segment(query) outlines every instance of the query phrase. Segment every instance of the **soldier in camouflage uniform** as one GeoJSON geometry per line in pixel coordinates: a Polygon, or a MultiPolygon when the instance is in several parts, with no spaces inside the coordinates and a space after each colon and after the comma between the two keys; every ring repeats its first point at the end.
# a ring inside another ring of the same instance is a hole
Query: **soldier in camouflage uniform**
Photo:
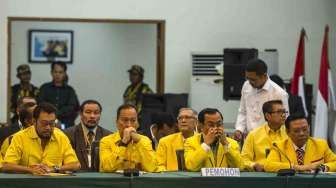
{"type": "Polygon", "coordinates": [[[31,79],[31,72],[30,68],[28,64],[22,64],[17,67],[17,77],[20,81],[20,83],[16,84],[11,87],[11,112],[15,113],[16,108],[18,99],[22,98],[23,97],[28,97],[37,98],[38,93],[39,91],[37,87],[30,83],[31,79]]]}
{"type": "Polygon", "coordinates": [[[135,106],[138,114],[140,115],[140,114],[142,107],[142,100],[143,94],[149,94],[153,93],[153,92],[147,84],[143,82],[144,74],[144,70],[141,66],[137,65],[133,65],[128,71],[129,72],[130,80],[131,83],[126,89],[123,96],[124,102],[124,104],[131,104],[135,106]]]}

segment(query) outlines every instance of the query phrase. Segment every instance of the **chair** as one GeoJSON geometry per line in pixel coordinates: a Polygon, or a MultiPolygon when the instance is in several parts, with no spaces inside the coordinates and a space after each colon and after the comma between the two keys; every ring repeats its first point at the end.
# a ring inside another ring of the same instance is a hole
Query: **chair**
{"type": "Polygon", "coordinates": [[[99,145],[100,142],[98,141],[93,141],[91,147],[91,167],[92,171],[99,172],[99,145]]]}

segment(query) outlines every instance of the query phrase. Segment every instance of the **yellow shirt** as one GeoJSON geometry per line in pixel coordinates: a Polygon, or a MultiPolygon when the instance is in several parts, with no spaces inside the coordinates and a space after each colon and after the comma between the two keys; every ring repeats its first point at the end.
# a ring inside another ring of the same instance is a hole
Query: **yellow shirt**
{"type": "Polygon", "coordinates": [[[186,168],[191,171],[200,171],[201,168],[208,167],[222,167],[241,168],[241,160],[240,151],[238,143],[234,140],[230,138],[226,138],[229,143],[229,147],[226,147],[219,143],[218,147],[216,161],[212,150],[207,152],[202,148],[201,143],[201,134],[196,134],[186,140],[184,145],[185,151],[185,160],[186,168]]]}
{"type": "MultiPolygon", "coordinates": [[[[16,131],[15,133],[7,137],[3,142],[1,146],[0,152],[3,158],[4,158],[7,150],[10,144],[10,142],[9,138],[13,139],[11,138],[17,133],[16,131]]],[[[17,122],[19,122],[20,130],[17,132],[21,131],[23,130],[23,129],[22,125],[20,121],[17,122]]]]}
{"type": "Polygon", "coordinates": [[[167,136],[160,139],[157,149],[156,153],[157,155],[158,165],[159,171],[177,171],[178,169],[178,165],[176,153],[176,150],[182,150],[184,149],[183,144],[183,137],[181,132],[173,134],[167,136]]]}
{"type": "Polygon", "coordinates": [[[273,131],[268,125],[266,121],[262,126],[257,128],[250,132],[244,142],[244,145],[242,149],[241,154],[243,164],[243,168],[252,171],[254,170],[253,167],[254,164],[257,163],[264,165],[266,161],[267,156],[266,156],[266,152],[268,152],[267,154],[269,154],[271,148],[274,141],[275,142],[280,141],[288,138],[285,127],[283,124],[277,131],[273,131]]]}
{"type": "Polygon", "coordinates": [[[79,162],[75,153],[66,135],[62,131],[55,127],[51,137],[45,148],[43,152],[41,145],[41,140],[37,134],[34,125],[21,131],[16,133],[13,137],[10,145],[8,149],[4,158],[4,163],[9,163],[16,164],[24,166],[29,166],[37,164],[44,164],[50,167],[56,165],[61,166],[68,163],[79,162]]]}
{"type": "MultiPolygon", "coordinates": [[[[3,158],[4,157],[5,157],[6,152],[10,144],[10,139],[14,138],[13,137],[17,132],[13,134],[6,138],[3,142],[1,146],[1,148],[0,152],[3,158]]],[[[19,130],[21,131],[24,129],[19,130]]]]}
{"type": "Polygon", "coordinates": [[[101,139],[99,148],[100,152],[100,172],[113,172],[119,170],[123,170],[129,168],[136,168],[140,170],[151,172],[157,171],[157,165],[156,156],[154,151],[152,147],[151,141],[145,136],[140,135],[141,138],[138,143],[129,143],[127,147],[119,146],[118,143],[122,140],[118,131],[105,137],[101,139]]]}
{"type": "Polygon", "coordinates": [[[0,157],[0,169],[2,169],[3,158],[1,154],[0,157]]]}
{"type": "Polygon", "coordinates": [[[13,136],[12,134],[11,136],[7,137],[3,142],[1,146],[1,148],[0,153],[1,151],[1,157],[4,157],[8,148],[10,143],[9,142],[9,138],[13,136]]]}
{"type": "MultiPolygon", "coordinates": [[[[310,137],[307,141],[305,150],[304,159],[304,165],[319,162],[329,167],[329,171],[336,172],[336,156],[331,150],[328,145],[328,143],[324,140],[310,137]]],[[[265,170],[268,172],[276,172],[281,169],[286,169],[290,168],[289,162],[276,148],[272,147],[272,148],[265,164],[265,170]]],[[[294,147],[292,140],[289,138],[277,143],[279,148],[283,153],[287,155],[292,165],[298,165],[296,153],[294,147]]]]}

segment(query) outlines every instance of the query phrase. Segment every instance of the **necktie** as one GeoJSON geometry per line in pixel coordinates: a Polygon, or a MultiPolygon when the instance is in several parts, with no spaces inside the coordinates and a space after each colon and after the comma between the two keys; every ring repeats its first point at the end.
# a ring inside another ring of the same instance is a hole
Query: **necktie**
{"type": "Polygon", "coordinates": [[[87,135],[88,143],[87,141],[87,146],[88,162],[88,167],[91,168],[91,153],[92,149],[91,151],[92,147],[91,147],[93,140],[94,142],[94,137],[95,135],[93,131],[91,130],[90,129],[87,135]]]}
{"type": "Polygon", "coordinates": [[[94,132],[90,130],[87,135],[88,141],[88,145],[90,145],[90,147],[94,139],[94,132]]]}
{"type": "Polygon", "coordinates": [[[306,152],[302,149],[300,148],[296,150],[298,164],[301,165],[305,164],[304,163],[304,152],[306,152]]]}

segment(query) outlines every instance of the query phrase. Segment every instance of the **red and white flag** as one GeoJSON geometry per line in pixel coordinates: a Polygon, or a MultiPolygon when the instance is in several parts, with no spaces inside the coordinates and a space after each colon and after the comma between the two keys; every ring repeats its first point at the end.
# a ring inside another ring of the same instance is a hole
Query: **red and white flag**
{"type": "Polygon", "coordinates": [[[316,112],[314,128],[313,136],[319,138],[328,139],[328,117],[329,109],[335,109],[334,93],[331,73],[329,65],[328,56],[328,38],[329,28],[327,25],[325,28],[324,40],[323,40],[321,60],[320,68],[319,81],[319,88],[317,93],[316,106],[316,112]],[[331,107],[332,102],[334,105],[332,106],[331,107]]]}
{"type": "Polygon", "coordinates": [[[305,63],[305,43],[304,39],[306,34],[304,29],[301,30],[300,38],[298,46],[297,54],[296,59],[295,67],[292,78],[291,85],[291,94],[294,95],[300,96],[302,100],[303,106],[305,113],[306,116],[308,116],[308,114],[305,101],[304,81],[305,69],[304,71],[305,63]]]}

